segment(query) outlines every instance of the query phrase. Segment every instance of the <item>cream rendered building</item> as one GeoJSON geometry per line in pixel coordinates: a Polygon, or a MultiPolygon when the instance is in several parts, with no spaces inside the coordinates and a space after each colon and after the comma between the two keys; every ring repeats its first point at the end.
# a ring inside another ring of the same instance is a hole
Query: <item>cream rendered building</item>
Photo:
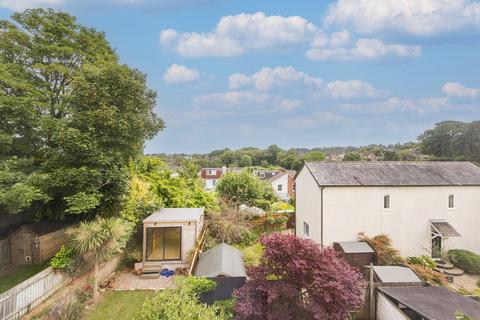
{"type": "Polygon", "coordinates": [[[382,233],[389,235],[394,245],[405,256],[428,254],[436,256],[440,252],[455,248],[466,249],[480,254],[480,168],[469,162],[426,162],[307,162],[296,177],[296,232],[298,236],[310,238],[321,244],[329,246],[336,242],[357,240],[360,231],[371,237],[382,233]]]}

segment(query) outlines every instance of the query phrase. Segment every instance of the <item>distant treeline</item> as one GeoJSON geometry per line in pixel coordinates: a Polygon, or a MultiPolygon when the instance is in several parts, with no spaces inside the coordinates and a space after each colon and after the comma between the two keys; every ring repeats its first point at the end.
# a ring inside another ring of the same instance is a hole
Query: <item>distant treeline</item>
{"type": "Polygon", "coordinates": [[[293,148],[286,150],[282,149],[276,145],[272,145],[264,149],[249,147],[233,150],[227,149],[215,150],[206,154],[156,154],[170,163],[178,163],[184,159],[191,159],[201,167],[247,167],[251,166],[272,167],[280,167],[297,170],[302,166],[305,161],[319,161],[323,160],[344,161],[403,161],[426,160],[461,160],[480,161],[480,120],[469,123],[454,121],[445,121],[436,124],[432,129],[427,130],[418,137],[418,141],[400,144],[393,144],[389,145],[375,144],[359,147],[340,147],[342,146],[307,149],[309,148],[293,148]]]}

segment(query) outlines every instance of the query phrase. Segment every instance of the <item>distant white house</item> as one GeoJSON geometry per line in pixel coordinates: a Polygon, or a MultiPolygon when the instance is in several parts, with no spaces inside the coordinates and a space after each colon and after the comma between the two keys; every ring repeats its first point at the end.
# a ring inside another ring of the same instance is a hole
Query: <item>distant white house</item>
{"type": "Polygon", "coordinates": [[[221,177],[223,175],[227,173],[227,167],[224,166],[220,168],[202,168],[200,174],[200,176],[204,184],[204,187],[206,191],[214,190],[218,181],[221,177]]]}
{"type": "Polygon", "coordinates": [[[384,234],[390,235],[394,245],[405,256],[426,254],[435,256],[440,252],[454,248],[461,248],[480,253],[480,168],[469,162],[307,162],[296,177],[296,235],[310,238],[321,244],[330,246],[334,242],[358,240],[358,233],[363,232],[369,236],[384,234]]]}
{"type": "Polygon", "coordinates": [[[287,201],[294,196],[295,187],[294,186],[294,177],[295,173],[290,171],[285,171],[277,174],[268,179],[268,182],[271,183],[273,189],[276,195],[282,200],[287,201]]]}

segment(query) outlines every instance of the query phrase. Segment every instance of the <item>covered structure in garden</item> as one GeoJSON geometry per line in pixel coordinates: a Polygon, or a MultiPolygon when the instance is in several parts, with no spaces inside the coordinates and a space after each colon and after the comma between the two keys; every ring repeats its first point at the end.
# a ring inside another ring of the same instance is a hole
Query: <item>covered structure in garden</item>
{"type": "Polygon", "coordinates": [[[184,267],[188,264],[188,260],[187,256],[189,251],[195,248],[196,242],[200,235],[203,228],[204,212],[204,208],[165,208],[155,212],[143,221],[143,266],[144,270],[151,268],[152,271],[159,270],[164,267],[184,267]]]}

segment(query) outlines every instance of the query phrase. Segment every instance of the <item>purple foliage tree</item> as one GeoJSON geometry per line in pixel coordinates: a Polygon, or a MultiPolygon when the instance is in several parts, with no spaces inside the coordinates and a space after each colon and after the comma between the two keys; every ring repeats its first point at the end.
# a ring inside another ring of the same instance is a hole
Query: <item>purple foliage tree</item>
{"type": "Polygon", "coordinates": [[[260,241],[264,247],[264,254],[259,266],[249,268],[248,273],[249,279],[244,286],[236,291],[237,302],[235,308],[237,319],[243,320],[272,319],[313,319],[344,320],[350,311],[353,311],[363,303],[363,295],[362,290],[364,283],[359,272],[348,264],[331,248],[322,248],[313,241],[299,238],[295,236],[276,233],[271,235],[262,237],[260,241]]]}

